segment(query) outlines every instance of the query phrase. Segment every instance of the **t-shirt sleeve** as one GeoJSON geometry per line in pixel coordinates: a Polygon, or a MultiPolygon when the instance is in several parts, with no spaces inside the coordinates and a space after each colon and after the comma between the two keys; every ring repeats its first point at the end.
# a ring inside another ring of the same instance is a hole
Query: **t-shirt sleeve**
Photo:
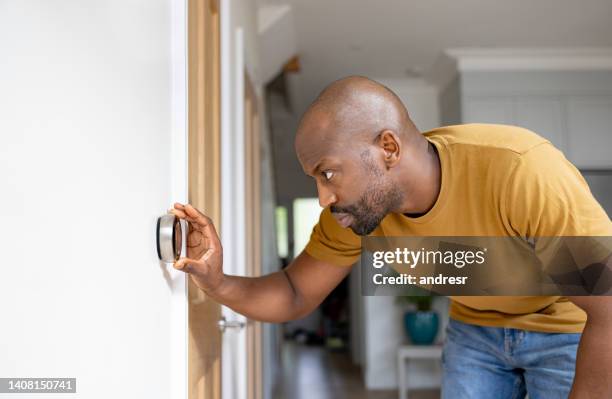
{"type": "Polygon", "coordinates": [[[361,238],[349,228],[344,228],[340,226],[332,215],[328,206],[321,213],[319,221],[314,227],[305,250],[311,256],[320,260],[327,261],[340,266],[348,266],[354,264],[358,259],[361,253],[361,238]]]}
{"type": "Polygon", "coordinates": [[[605,211],[594,197],[581,173],[566,159],[562,153],[549,143],[543,143],[531,149],[517,158],[510,173],[506,187],[505,203],[502,207],[508,224],[516,235],[534,241],[536,253],[546,266],[559,254],[558,245],[561,243],[575,255],[579,254],[584,259],[574,259],[580,267],[587,266],[594,259],[602,259],[610,254],[609,239],[602,236],[612,236],[612,223],[605,211]],[[578,236],[574,238],[561,240],[552,239],[548,237],[567,237],[578,236]],[[603,237],[599,239],[586,239],[578,237],[595,237],[603,237]]]}

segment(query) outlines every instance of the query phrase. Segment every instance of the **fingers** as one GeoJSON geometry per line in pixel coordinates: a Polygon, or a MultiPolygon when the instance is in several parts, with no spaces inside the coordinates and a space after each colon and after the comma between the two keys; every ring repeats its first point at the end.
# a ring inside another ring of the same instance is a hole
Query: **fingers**
{"type": "Polygon", "coordinates": [[[205,236],[211,239],[211,247],[216,248],[220,246],[220,241],[212,220],[207,216],[203,214],[195,208],[189,204],[186,204],[184,208],[186,214],[189,217],[195,218],[197,223],[201,225],[203,228],[205,236]]]}
{"type": "Polygon", "coordinates": [[[203,225],[210,223],[210,219],[199,211],[196,208],[189,204],[184,205],[179,203],[174,203],[173,208],[168,209],[168,213],[172,213],[182,218],[195,220],[196,221],[203,225]]]}
{"type": "Polygon", "coordinates": [[[183,209],[187,216],[191,217],[197,220],[200,224],[205,225],[211,223],[211,221],[208,217],[203,214],[190,204],[186,204],[183,209]]]}
{"type": "Polygon", "coordinates": [[[185,210],[185,206],[179,203],[175,203],[173,208],[168,209],[168,214],[173,214],[178,217],[192,223],[199,223],[199,221],[195,218],[187,214],[185,210]]]}
{"type": "Polygon", "coordinates": [[[194,219],[190,217],[183,211],[175,209],[170,209],[169,208],[168,213],[173,214],[181,219],[184,219],[191,222],[196,222],[195,219],[194,219]]]}
{"type": "Polygon", "coordinates": [[[213,223],[211,219],[189,204],[174,203],[174,208],[167,211],[182,219],[184,219],[193,224],[198,225],[195,227],[200,227],[204,234],[210,241],[210,247],[215,249],[220,247],[220,240],[213,223]]]}

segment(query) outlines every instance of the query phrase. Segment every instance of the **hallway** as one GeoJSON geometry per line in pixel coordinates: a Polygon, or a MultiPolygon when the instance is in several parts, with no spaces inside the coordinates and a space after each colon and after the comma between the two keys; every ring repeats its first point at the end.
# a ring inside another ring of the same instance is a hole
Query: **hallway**
{"type": "MultiPolygon", "coordinates": [[[[397,390],[373,391],[367,391],[363,385],[360,367],[352,364],[349,354],[342,352],[333,353],[320,346],[309,346],[297,344],[291,341],[285,341],[282,352],[280,384],[276,388],[273,395],[273,399],[392,399],[396,399],[398,395],[397,390]]],[[[439,390],[423,390],[411,392],[410,399],[439,399],[439,390]]]]}

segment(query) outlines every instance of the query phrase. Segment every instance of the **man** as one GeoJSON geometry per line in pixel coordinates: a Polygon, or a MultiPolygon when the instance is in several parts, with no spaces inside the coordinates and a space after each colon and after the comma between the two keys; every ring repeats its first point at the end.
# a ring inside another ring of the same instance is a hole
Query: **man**
{"type": "MultiPolygon", "coordinates": [[[[360,254],[360,235],[458,236],[463,235],[536,237],[541,236],[612,235],[612,222],[591,194],[579,172],[548,141],[522,128],[494,125],[466,125],[441,128],[420,134],[398,97],[387,88],[364,77],[349,77],[335,82],[326,88],[304,114],[296,134],[295,148],[302,167],[316,182],[320,204],[324,209],[306,248],[285,270],[257,278],[223,275],[221,245],[211,220],[189,205],[176,204],[171,212],[191,223],[189,258],[177,260],[175,267],[190,274],[194,282],[215,300],[252,319],[278,323],[308,315],[348,273],[360,254]]],[[[611,297],[452,297],[448,330],[443,352],[442,398],[523,398],[527,390],[531,398],[612,398],[612,304],[611,297]]]]}

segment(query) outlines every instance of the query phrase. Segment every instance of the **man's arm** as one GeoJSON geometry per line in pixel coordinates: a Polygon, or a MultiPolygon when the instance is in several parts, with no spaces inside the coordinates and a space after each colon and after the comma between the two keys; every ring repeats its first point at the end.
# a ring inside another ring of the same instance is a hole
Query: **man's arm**
{"type": "Polygon", "coordinates": [[[303,317],[313,311],[333,289],[349,274],[351,266],[337,266],[328,262],[321,261],[303,252],[284,270],[259,277],[247,277],[227,275],[223,273],[223,249],[214,225],[210,219],[189,204],[184,205],[176,203],[170,212],[190,223],[187,241],[187,257],[175,262],[174,267],[189,274],[196,285],[216,301],[254,320],[278,323],[303,317]]]}
{"type": "Polygon", "coordinates": [[[612,296],[569,296],[570,300],[586,312],[588,319],[580,341],[577,354],[575,377],[569,399],[601,399],[612,398],[612,296]]]}
{"type": "Polygon", "coordinates": [[[351,267],[337,266],[314,258],[303,251],[292,263],[283,270],[260,277],[246,277],[225,275],[219,287],[210,291],[206,291],[208,295],[218,302],[251,319],[262,321],[279,323],[304,317],[315,309],[325,298],[350,272],[351,267]]]}

